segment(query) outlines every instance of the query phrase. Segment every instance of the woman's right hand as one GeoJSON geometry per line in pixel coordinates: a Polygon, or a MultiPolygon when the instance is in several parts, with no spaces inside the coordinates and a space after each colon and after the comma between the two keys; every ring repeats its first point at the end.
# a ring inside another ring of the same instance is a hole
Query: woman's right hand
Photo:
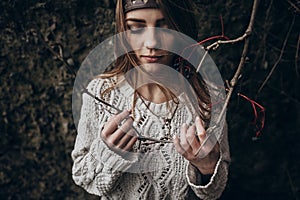
{"type": "Polygon", "coordinates": [[[134,145],[137,140],[137,136],[135,132],[132,128],[133,121],[132,117],[130,117],[131,112],[126,110],[120,113],[109,118],[103,129],[101,133],[101,137],[108,147],[116,153],[123,157],[127,157],[126,156],[132,149],[134,145]]]}

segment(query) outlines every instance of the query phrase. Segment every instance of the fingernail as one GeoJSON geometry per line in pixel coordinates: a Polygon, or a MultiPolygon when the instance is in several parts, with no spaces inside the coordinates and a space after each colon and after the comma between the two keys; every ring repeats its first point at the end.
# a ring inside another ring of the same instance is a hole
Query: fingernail
{"type": "Polygon", "coordinates": [[[199,121],[200,119],[198,115],[196,118],[196,121],[199,121]]]}
{"type": "Polygon", "coordinates": [[[131,114],[130,116],[129,114],[128,119],[132,119],[130,120],[134,121],[134,118],[131,114]]]}

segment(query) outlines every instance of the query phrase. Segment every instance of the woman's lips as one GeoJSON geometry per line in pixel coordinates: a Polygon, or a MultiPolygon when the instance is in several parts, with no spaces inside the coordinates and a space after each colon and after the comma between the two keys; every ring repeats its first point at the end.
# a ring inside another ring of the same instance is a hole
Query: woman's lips
{"type": "Polygon", "coordinates": [[[162,56],[140,56],[145,60],[147,61],[145,62],[152,63],[157,62],[162,56]]]}

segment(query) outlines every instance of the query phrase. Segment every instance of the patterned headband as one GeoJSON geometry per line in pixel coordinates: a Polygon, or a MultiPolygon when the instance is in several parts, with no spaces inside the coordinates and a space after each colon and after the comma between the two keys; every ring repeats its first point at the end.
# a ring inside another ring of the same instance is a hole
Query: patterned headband
{"type": "Polygon", "coordinates": [[[155,0],[124,0],[125,3],[124,8],[124,12],[126,13],[133,10],[137,9],[148,8],[158,8],[158,6],[155,0]]]}

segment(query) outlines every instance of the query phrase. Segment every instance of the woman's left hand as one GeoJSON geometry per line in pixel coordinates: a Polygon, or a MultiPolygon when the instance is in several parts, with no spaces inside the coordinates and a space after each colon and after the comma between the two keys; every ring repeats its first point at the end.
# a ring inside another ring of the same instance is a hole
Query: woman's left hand
{"type": "Polygon", "coordinates": [[[185,124],[182,126],[180,134],[180,138],[177,136],[175,136],[174,141],[175,148],[177,151],[179,153],[193,165],[198,168],[200,172],[204,175],[213,174],[216,164],[217,163],[220,156],[220,151],[219,143],[216,143],[215,145],[209,153],[204,158],[200,158],[197,156],[195,156],[195,154],[199,148],[206,137],[206,133],[201,120],[199,117],[197,117],[194,125],[193,125],[189,127],[185,124]]]}

